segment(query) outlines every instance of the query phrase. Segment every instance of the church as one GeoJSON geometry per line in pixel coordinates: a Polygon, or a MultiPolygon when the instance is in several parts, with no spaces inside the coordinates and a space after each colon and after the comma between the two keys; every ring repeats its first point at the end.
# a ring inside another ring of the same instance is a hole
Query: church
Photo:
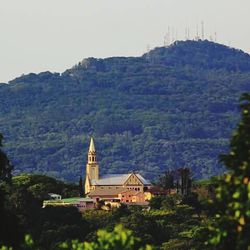
{"type": "Polygon", "coordinates": [[[97,156],[96,152],[93,138],[91,136],[88,154],[88,158],[86,168],[85,190],[85,194],[89,196],[92,194],[97,193],[102,194],[100,193],[110,194],[122,192],[122,190],[131,191],[135,191],[139,193],[144,193],[151,185],[151,183],[138,173],[116,174],[110,174],[102,176],[99,175],[99,166],[97,160],[97,156]]]}

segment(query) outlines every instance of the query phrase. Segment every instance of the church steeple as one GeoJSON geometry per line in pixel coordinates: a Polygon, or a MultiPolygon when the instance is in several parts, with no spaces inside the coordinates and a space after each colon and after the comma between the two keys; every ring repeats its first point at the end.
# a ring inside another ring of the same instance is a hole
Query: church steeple
{"type": "Polygon", "coordinates": [[[91,137],[90,142],[88,154],[88,164],[97,163],[96,158],[96,152],[94,142],[93,137],[91,137]]]}
{"type": "Polygon", "coordinates": [[[99,178],[99,166],[97,162],[96,152],[95,148],[94,141],[93,137],[91,137],[90,142],[88,154],[88,159],[86,167],[86,173],[85,188],[85,192],[86,194],[90,192],[92,180],[98,180],[99,178]]]}
{"type": "Polygon", "coordinates": [[[89,154],[91,152],[95,152],[95,147],[93,137],[91,137],[90,141],[89,150],[89,154]]]}

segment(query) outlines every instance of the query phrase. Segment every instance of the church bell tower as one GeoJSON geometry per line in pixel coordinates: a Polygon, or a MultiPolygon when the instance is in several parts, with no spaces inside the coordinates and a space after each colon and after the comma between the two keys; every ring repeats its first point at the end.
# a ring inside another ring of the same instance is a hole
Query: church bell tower
{"type": "Polygon", "coordinates": [[[88,154],[88,158],[86,168],[86,173],[85,188],[85,192],[86,194],[90,192],[91,188],[91,181],[95,179],[96,180],[100,179],[99,178],[99,166],[97,162],[96,156],[96,152],[93,138],[91,136],[90,142],[88,154]]]}

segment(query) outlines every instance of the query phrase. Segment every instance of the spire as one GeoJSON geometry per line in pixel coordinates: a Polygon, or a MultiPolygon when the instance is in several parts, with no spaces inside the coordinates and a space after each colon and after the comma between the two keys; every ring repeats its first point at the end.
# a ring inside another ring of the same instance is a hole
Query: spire
{"type": "Polygon", "coordinates": [[[99,179],[99,167],[97,161],[96,153],[94,143],[94,141],[92,137],[90,138],[90,142],[88,154],[88,159],[86,167],[86,176],[89,176],[91,182],[92,179],[99,179]]]}
{"type": "Polygon", "coordinates": [[[89,153],[91,152],[92,153],[96,152],[95,151],[95,147],[93,137],[92,136],[90,140],[89,153]]]}

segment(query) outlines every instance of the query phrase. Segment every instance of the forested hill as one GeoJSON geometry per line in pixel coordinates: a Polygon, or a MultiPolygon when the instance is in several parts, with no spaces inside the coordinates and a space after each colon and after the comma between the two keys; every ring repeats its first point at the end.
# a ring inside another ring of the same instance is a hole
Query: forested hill
{"type": "Polygon", "coordinates": [[[94,135],[101,173],[123,173],[135,170],[150,178],[158,176],[162,171],[185,166],[192,168],[194,176],[200,178],[220,173],[223,169],[218,165],[218,154],[226,152],[230,136],[238,120],[238,101],[242,92],[250,91],[250,56],[241,51],[207,41],[180,41],[166,48],[157,48],[140,57],[116,57],[104,59],[88,58],[61,74],[47,72],[25,75],[15,79],[8,84],[0,84],[0,131],[5,135],[5,149],[15,166],[15,172],[40,172],[72,181],[78,180],[80,174],[84,174],[87,151],[90,135],[94,135]]]}

